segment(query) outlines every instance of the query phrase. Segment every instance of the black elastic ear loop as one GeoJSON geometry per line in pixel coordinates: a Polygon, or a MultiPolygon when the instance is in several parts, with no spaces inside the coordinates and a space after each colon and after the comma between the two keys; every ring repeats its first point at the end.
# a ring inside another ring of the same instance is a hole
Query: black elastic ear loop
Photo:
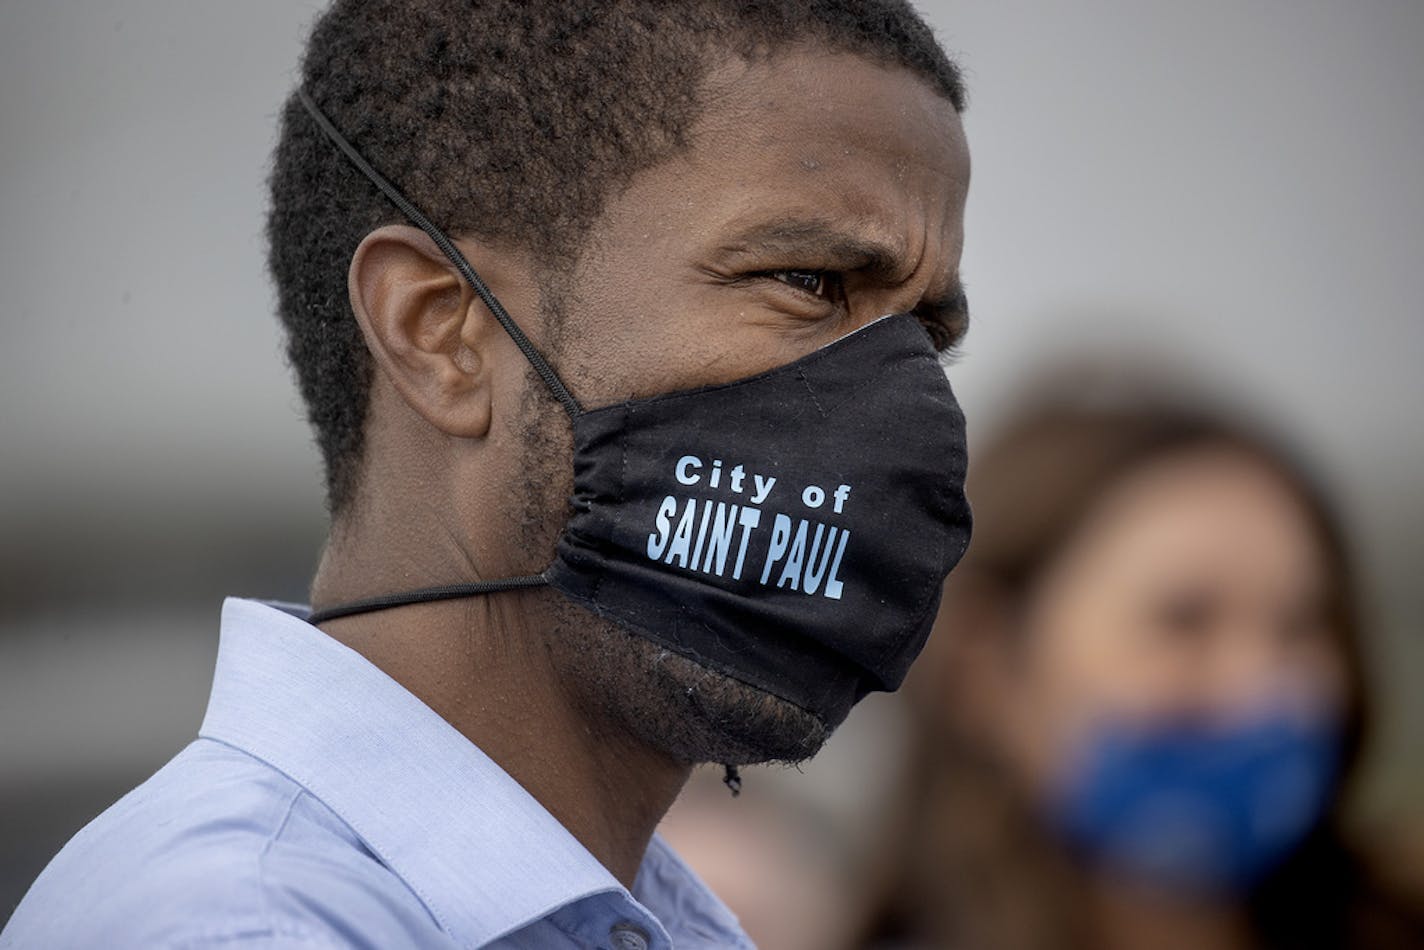
{"type": "Polygon", "coordinates": [[[387,179],[376,170],[340,132],[309,96],[304,88],[298,87],[296,93],[301,103],[325,134],[367,178],[378,187],[395,206],[432,239],[465,278],[518,347],[553,395],[573,419],[582,413],[582,407],[549,364],[508,313],[453,242],[387,179]]]}
{"type": "Polygon", "coordinates": [[[456,599],[503,591],[535,587],[545,585],[548,581],[543,574],[520,576],[497,580],[440,586],[397,594],[379,596],[335,606],[311,613],[307,619],[313,626],[333,619],[413,604],[456,599]]]}
{"type": "MultiPolygon", "coordinates": [[[[365,176],[380,189],[393,204],[435,242],[475,291],[572,419],[584,411],[577,400],[452,241],[387,179],[377,171],[340,132],[300,86],[296,91],[299,100],[324,133],[365,176]]],[[[413,604],[456,599],[503,591],[536,587],[547,583],[546,576],[539,574],[481,582],[447,585],[365,599],[313,612],[307,620],[314,625],[338,618],[413,604]]]]}
{"type": "Polygon", "coordinates": [[[737,766],[732,764],[725,764],[723,782],[730,791],[733,798],[740,796],[742,788],[742,780],[740,772],[737,766]]]}

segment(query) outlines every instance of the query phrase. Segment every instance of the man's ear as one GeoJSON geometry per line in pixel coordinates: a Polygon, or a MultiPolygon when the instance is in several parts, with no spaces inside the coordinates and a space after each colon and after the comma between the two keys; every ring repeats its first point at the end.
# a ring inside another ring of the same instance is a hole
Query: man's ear
{"type": "Polygon", "coordinates": [[[461,438],[480,438],[487,434],[491,419],[490,334],[503,331],[434,242],[417,227],[389,224],[373,231],[365,237],[353,255],[348,276],[350,302],[369,349],[382,372],[409,407],[442,433],[461,438]]]}

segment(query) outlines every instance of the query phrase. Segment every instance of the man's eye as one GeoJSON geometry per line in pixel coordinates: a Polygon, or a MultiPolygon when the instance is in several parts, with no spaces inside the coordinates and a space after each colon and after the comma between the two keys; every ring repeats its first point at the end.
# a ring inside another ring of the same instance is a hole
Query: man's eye
{"type": "Polygon", "coordinates": [[[829,297],[833,289],[832,275],[825,271],[805,270],[779,270],[770,272],[768,276],[799,290],[820,297],[829,297]]]}

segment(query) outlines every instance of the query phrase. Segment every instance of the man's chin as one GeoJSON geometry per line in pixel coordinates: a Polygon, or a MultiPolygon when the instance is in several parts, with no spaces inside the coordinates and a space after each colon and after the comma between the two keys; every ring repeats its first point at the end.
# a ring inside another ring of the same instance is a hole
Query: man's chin
{"type": "Polygon", "coordinates": [[[677,761],[694,765],[708,762],[733,765],[773,762],[798,763],[814,756],[832,732],[823,721],[797,705],[707,667],[570,604],[555,593],[554,621],[550,626],[550,645],[565,677],[590,712],[677,761]]]}
{"type": "Polygon", "coordinates": [[[737,765],[771,762],[798,763],[816,755],[832,731],[817,717],[793,703],[708,668],[639,637],[623,633],[634,644],[633,651],[645,654],[644,668],[654,682],[651,691],[660,695],[664,713],[661,717],[640,717],[645,726],[641,737],[691,765],[708,762],[737,765]]]}

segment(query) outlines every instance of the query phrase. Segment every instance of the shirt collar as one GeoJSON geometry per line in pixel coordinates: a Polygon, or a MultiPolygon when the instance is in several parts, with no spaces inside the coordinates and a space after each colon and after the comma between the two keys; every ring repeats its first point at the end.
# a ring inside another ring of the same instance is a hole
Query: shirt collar
{"type": "MultiPolygon", "coordinates": [[[[305,622],[306,609],[233,599],[225,601],[214,686],[200,735],[235,746],[282,771],[333,810],[416,893],[445,931],[463,946],[478,946],[521,928],[583,898],[602,893],[629,895],[613,876],[522,787],[458,731],[364,657],[305,622]]],[[[658,874],[677,873],[698,898],[676,903],[700,905],[708,924],[737,926],[728,911],[659,842],[645,860],[638,888],[654,863],[658,874]]]]}

